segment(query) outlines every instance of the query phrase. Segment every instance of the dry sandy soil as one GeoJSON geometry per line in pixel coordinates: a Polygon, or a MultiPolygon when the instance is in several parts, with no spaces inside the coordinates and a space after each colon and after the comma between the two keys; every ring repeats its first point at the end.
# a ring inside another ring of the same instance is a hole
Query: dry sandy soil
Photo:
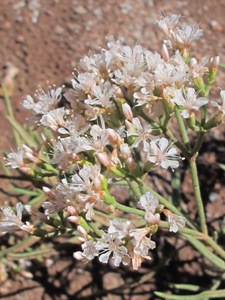
{"type": "MultiPolygon", "coordinates": [[[[61,85],[71,77],[72,70],[77,66],[80,58],[89,53],[96,53],[100,47],[106,47],[106,37],[112,35],[130,45],[140,44],[151,50],[160,50],[163,34],[154,23],[161,13],[171,12],[183,15],[188,23],[199,25],[204,31],[204,36],[193,48],[193,53],[196,57],[220,55],[221,62],[225,64],[225,0],[197,0],[170,1],[160,0],[35,0],[0,0],[0,75],[2,81],[5,73],[4,65],[8,62],[12,63],[19,71],[16,78],[13,82],[14,88],[11,99],[16,118],[23,123],[25,116],[20,103],[27,94],[34,94],[36,89],[40,85],[45,88],[47,80],[52,84],[61,85]]],[[[71,258],[74,249],[65,250],[50,259],[40,262],[34,262],[27,269],[33,274],[33,278],[27,278],[29,274],[20,275],[10,269],[7,275],[3,276],[4,270],[0,271],[0,298],[5,300],[62,299],[133,299],[157,299],[153,294],[154,290],[167,290],[170,281],[187,282],[201,285],[205,288],[214,278],[215,274],[205,264],[199,255],[188,246],[183,247],[179,254],[175,254],[173,244],[176,240],[169,236],[167,240],[162,240],[161,255],[155,254],[153,262],[143,267],[139,273],[123,268],[119,270],[109,267],[103,266],[96,262],[86,266],[76,262],[71,258]],[[113,290],[107,293],[103,289],[112,289],[134,281],[139,282],[141,276],[148,273],[166,252],[174,255],[174,259],[168,259],[164,267],[153,276],[149,276],[144,279],[142,284],[134,284],[133,288],[125,288],[121,291],[113,290]]],[[[222,223],[225,211],[224,173],[217,167],[216,162],[225,163],[224,150],[224,127],[219,130],[214,130],[205,142],[198,163],[201,174],[201,180],[208,219],[211,226],[211,231],[222,223]]],[[[5,118],[6,112],[4,101],[0,98],[0,115],[1,149],[8,152],[13,145],[13,139],[5,118]]],[[[183,178],[183,192],[187,210],[193,213],[195,209],[189,189],[189,177],[184,171],[183,178]]],[[[225,69],[220,68],[218,77],[212,97],[218,97],[220,87],[225,89],[225,69]]],[[[6,197],[2,193],[1,202],[7,201],[6,197]]],[[[222,282],[221,287],[225,288],[222,282]]]]}

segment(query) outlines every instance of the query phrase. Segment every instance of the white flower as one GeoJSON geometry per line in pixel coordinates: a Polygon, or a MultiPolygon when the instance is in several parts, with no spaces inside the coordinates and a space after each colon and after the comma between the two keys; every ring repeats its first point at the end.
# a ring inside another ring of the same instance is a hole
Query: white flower
{"type": "Polygon", "coordinates": [[[95,256],[98,256],[99,251],[96,248],[96,242],[92,240],[85,240],[85,241],[81,246],[83,250],[83,252],[80,251],[74,252],[73,257],[79,260],[84,259],[90,260],[94,259],[95,256]]]}
{"type": "Polygon", "coordinates": [[[197,110],[198,111],[200,107],[207,104],[209,100],[207,98],[203,97],[197,98],[197,95],[194,88],[188,88],[187,92],[181,89],[177,90],[173,99],[171,99],[171,101],[183,107],[183,110],[181,114],[184,118],[189,118],[191,113],[193,110],[197,110]]]}
{"type": "Polygon", "coordinates": [[[16,215],[10,207],[6,208],[2,208],[2,211],[4,215],[4,220],[0,222],[0,230],[3,234],[5,233],[14,231],[21,228],[24,225],[21,220],[22,219],[22,215],[23,207],[21,202],[20,202],[16,204],[16,215]]]}
{"type": "Polygon", "coordinates": [[[103,263],[107,263],[112,253],[112,259],[113,263],[115,266],[119,266],[121,262],[125,265],[129,264],[128,263],[129,257],[127,253],[128,250],[125,246],[121,245],[123,243],[116,233],[112,234],[108,234],[104,233],[102,237],[96,244],[96,248],[100,253],[99,257],[99,261],[103,263]]]}
{"type": "Polygon", "coordinates": [[[138,147],[140,143],[146,144],[145,143],[152,138],[152,129],[151,125],[142,125],[139,118],[135,117],[137,118],[133,118],[132,123],[133,127],[127,131],[127,136],[134,136],[134,142],[131,147],[132,148],[138,147]]]}
{"type": "Polygon", "coordinates": [[[198,27],[191,26],[189,25],[185,25],[180,29],[181,28],[176,28],[176,40],[178,44],[185,48],[189,48],[192,42],[193,41],[198,39],[202,36],[203,32],[201,28],[200,30],[198,27]]]}
{"type": "Polygon", "coordinates": [[[108,229],[108,233],[110,234],[114,234],[116,233],[118,238],[121,239],[128,236],[129,235],[129,231],[133,228],[134,228],[134,226],[130,221],[122,219],[112,219],[114,220],[110,220],[110,225],[108,229]]]}
{"type": "Polygon", "coordinates": [[[220,95],[222,99],[222,103],[221,105],[214,101],[212,101],[212,105],[218,108],[218,110],[222,112],[223,114],[223,121],[225,121],[225,90],[221,90],[220,95]]]}
{"type": "Polygon", "coordinates": [[[113,97],[114,93],[113,87],[110,82],[106,81],[106,82],[100,84],[93,87],[92,92],[94,99],[90,98],[86,99],[84,102],[90,105],[95,105],[106,108],[112,106],[112,103],[110,99],[113,97]]]}
{"type": "Polygon", "coordinates": [[[57,108],[60,101],[62,97],[62,89],[61,87],[55,88],[50,88],[49,86],[49,91],[48,89],[47,94],[43,89],[39,89],[37,92],[36,96],[38,100],[37,102],[34,102],[33,98],[29,95],[27,97],[24,101],[23,104],[26,109],[31,109],[34,111],[35,115],[42,115],[47,113],[52,110],[57,108]]]}
{"type": "Polygon", "coordinates": [[[45,126],[50,128],[54,131],[60,130],[59,129],[60,127],[64,127],[66,123],[65,118],[65,117],[68,113],[68,111],[66,111],[64,107],[62,108],[60,108],[52,110],[46,114],[41,117],[40,123],[45,126]]]}
{"type": "Polygon", "coordinates": [[[177,24],[181,16],[182,15],[170,14],[166,16],[161,18],[161,19],[157,21],[158,26],[163,30],[166,35],[170,35],[174,30],[176,28],[176,24],[177,24]]]}
{"type": "Polygon", "coordinates": [[[190,70],[193,78],[196,78],[203,77],[206,72],[208,72],[208,67],[206,67],[207,64],[209,60],[208,57],[203,57],[198,63],[195,58],[191,58],[190,63],[190,70]]]}
{"type": "Polygon", "coordinates": [[[17,152],[12,152],[7,155],[6,162],[6,166],[15,169],[19,169],[25,173],[30,174],[31,172],[30,168],[28,167],[24,161],[24,151],[26,151],[26,149],[22,146],[20,147],[18,147],[17,152]]]}
{"type": "Polygon", "coordinates": [[[159,202],[157,198],[150,192],[148,192],[141,196],[141,197],[139,202],[141,206],[146,212],[145,217],[146,221],[150,224],[155,224],[159,223],[160,219],[160,217],[159,213],[156,213],[156,210],[159,204],[159,202]]]}
{"type": "Polygon", "coordinates": [[[179,162],[178,161],[179,155],[177,152],[176,148],[171,148],[169,144],[169,142],[166,138],[162,138],[158,141],[152,141],[149,143],[144,145],[144,150],[147,154],[147,160],[151,162],[157,166],[161,166],[161,167],[166,169],[170,167],[173,171],[173,169],[178,167],[179,166],[179,162]]]}
{"type": "Polygon", "coordinates": [[[170,212],[168,215],[169,231],[176,233],[178,231],[179,227],[184,227],[185,225],[185,218],[181,216],[179,216],[170,212]]]}
{"type": "Polygon", "coordinates": [[[131,241],[134,247],[132,250],[131,254],[132,262],[133,269],[137,270],[141,265],[141,264],[144,259],[151,260],[151,258],[149,254],[149,250],[155,248],[156,246],[155,242],[151,240],[151,236],[148,237],[146,236],[149,232],[149,228],[139,228],[137,229],[132,229],[129,234],[132,239],[131,241]]]}
{"type": "Polygon", "coordinates": [[[6,161],[6,165],[9,167],[14,168],[12,169],[21,168],[19,167],[24,166],[24,161],[23,156],[24,152],[22,147],[18,147],[17,152],[12,152],[7,155],[6,161]]]}

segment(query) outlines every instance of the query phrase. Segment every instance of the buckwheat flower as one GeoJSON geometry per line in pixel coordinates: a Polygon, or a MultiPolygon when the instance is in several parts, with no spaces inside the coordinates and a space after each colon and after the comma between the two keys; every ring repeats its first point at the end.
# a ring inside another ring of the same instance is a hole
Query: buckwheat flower
{"type": "Polygon", "coordinates": [[[73,253],[73,257],[78,260],[81,260],[86,259],[90,261],[90,260],[94,259],[94,257],[98,256],[99,252],[96,248],[96,242],[92,240],[85,240],[85,242],[81,245],[83,252],[79,251],[73,253]]]}
{"type": "Polygon", "coordinates": [[[185,225],[185,218],[181,216],[177,215],[166,209],[163,209],[163,213],[167,216],[169,225],[169,231],[176,233],[178,231],[179,227],[184,227],[185,225]]]}
{"type": "Polygon", "coordinates": [[[12,152],[7,155],[6,161],[6,165],[9,167],[14,168],[12,169],[21,168],[19,167],[26,165],[24,164],[23,153],[23,149],[22,147],[18,147],[17,152],[12,152]]]}
{"type": "Polygon", "coordinates": [[[84,102],[90,105],[96,105],[105,108],[112,106],[112,103],[110,99],[113,97],[114,93],[113,87],[110,82],[106,81],[108,82],[100,83],[100,84],[93,87],[92,92],[94,99],[90,98],[85,100],[84,102]]]}
{"type": "Polygon", "coordinates": [[[121,40],[114,40],[113,36],[109,37],[107,45],[109,49],[107,52],[107,50],[103,50],[105,51],[105,57],[107,65],[108,68],[114,71],[116,69],[118,69],[118,67],[122,66],[120,55],[122,53],[123,45],[121,40]]]}
{"type": "Polygon", "coordinates": [[[161,17],[157,22],[158,26],[163,30],[166,35],[171,35],[171,34],[175,29],[178,22],[181,16],[182,15],[170,14],[164,17],[161,17]]]}
{"type": "Polygon", "coordinates": [[[151,125],[142,125],[139,118],[135,117],[137,118],[133,118],[132,123],[133,126],[127,131],[127,137],[132,136],[134,137],[134,141],[131,147],[131,148],[135,148],[139,146],[140,143],[143,143],[145,146],[145,143],[151,139],[152,139],[152,130],[153,132],[151,125]]]}
{"type": "Polygon", "coordinates": [[[4,220],[0,222],[0,232],[2,232],[4,234],[8,232],[12,232],[18,229],[22,229],[20,228],[24,225],[22,221],[22,215],[23,207],[21,202],[20,202],[16,204],[16,215],[14,212],[10,207],[1,209],[4,215],[4,220]]]}
{"type": "Polygon", "coordinates": [[[36,151],[27,146],[23,144],[21,147],[23,149],[25,157],[30,161],[35,163],[36,164],[40,163],[42,161],[38,158],[38,154],[35,152],[36,151]]]}
{"type": "Polygon", "coordinates": [[[181,114],[184,118],[189,118],[191,114],[193,111],[194,110],[198,111],[200,107],[207,104],[209,100],[207,98],[203,97],[201,97],[197,98],[197,93],[196,93],[194,88],[188,88],[187,93],[185,90],[181,89],[177,90],[173,99],[170,100],[178,105],[182,106],[183,110],[181,114]]]}
{"type": "Polygon", "coordinates": [[[50,160],[52,164],[57,164],[60,169],[65,170],[70,166],[72,162],[76,162],[78,158],[77,153],[80,151],[78,150],[82,151],[77,147],[73,146],[73,142],[71,141],[71,137],[65,137],[67,138],[60,139],[56,144],[54,148],[54,158],[50,160]]]}
{"type": "Polygon", "coordinates": [[[121,262],[125,265],[129,264],[128,263],[129,257],[127,253],[127,248],[121,244],[123,243],[116,233],[112,234],[106,234],[106,232],[98,242],[97,240],[96,247],[97,251],[99,251],[99,261],[103,263],[108,263],[110,257],[112,254],[112,259],[113,263],[115,266],[119,266],[121,262]]]}
{"type": "Polygon", "coordinates": [[[117,234],[117,237],[120,239],[127,237],[129,234],[129,232],[130,230],[135,228],[135,227],[129,220],[121,219],[114,219],[109,221],[110,224],[108,229],[108,233],[111,234],[117,234]]]}
{"type": "Polygon", "coordinates": [[[145,220],[150,224],[158,224],[160,220],[160,214],[155,212],[158,206],[159,206],[159,202],[157,198],[150,192],[145,193],[147,194],[142,195],[139,201],[139,202],[141,206],[146,212],[145,216],[145,220]]]}
{"type": "Polygon", "coordinates": [[[162,138],[158,141],[152,141],[149,143],[144,145],[144,152],[146,152],[147,156],[147,160],[156,165],[166,169],[170,167],[173,171],[173,169],[178,167],[180,165],[179,164],[178,160],[180,156],[179,155],[176,148],[171,148],[171,146],[166,138],[162,138]]]}
{"type": "Polygon", "coordinates": [[[133,86],[136,79],[144,71],[145,67],[144,54],[143,56],[144,50],[140,45],[136,45],[136,46],[132,48],[128,46],[124,46],[122,49],[122,53],[120,54],[119,55],[121,60],[123,64],[123,66],[119,68],[115,71],[114,72],[115,79],[114,80],[117,84],[121,85],[121,84],[128,88],[128,89],[132,86],[133,86]]]}
{"type": "Polygon", "coordinates": [[[180,65],[176,66],[170,63],[163,63],[165,64],[160,64],[156,67],[154,75],[155,79],[156,85],[161,86],[161,85],[165,86],[172,85],[176,82],[181,82],[186,79],[186,68],[182,65],[180,65]]]}
{"type": "Polygon", "coordinates": [[[131,241],[133,245],[133,249],[128,253],[131,255],[133,269],[137,270],[141,265],[141,264],[144,259],[151,260],[151,258],[149,254],[149,251],[155,248],[156,246],[155,242],[151,240],[151,236],[148,237],[146,236],[149,232],[149,228],[136,228],[138,229],[134,229],[130,230],[129,234],[132,239],[131,241]]]}
{"type": "Polygon", "coordinates": [[[183,27],[181,28],[176,27],[176,42],[180,45],[178,46],[183,48],[181,49],[187,48],[185,49],[190,48],[191,43],[195,40],[199,39],[202,35],[203,34],[203,30],[193,26],[187,25],[183,25],[183,27]]]}
{"type": "Polygon", "coordinates": [[[68,115],[68,111],[66,111],[64,107],[56,109],[55,109],[42,116],[41,120],[40,118],[40,123],[45,126],[50,128],[54,131],[58,131],[61,127],[64,127],[66,123],[65,118],[66,115],[68,115]]]}
{"type": "Polygon", "coordinates": [[[220,94],[222,101],[222,103],[220,104],[216,103],[218,102],[212,101],[212,105],[218,108],[219,111],[222,112],[223,116],[223,121],[225,121],[225,90],[221,90],[220,94]]]}
{"type": "Polygon", "coordinates": [[[72,109],[74,104],[73,102],[77,102],[77,99],[81,101],[83,101],[88,98],[87,97],[88,94],[91,93],[91,92],[95,85],[96,86],[98,80],[98,76],[94,73],[89,73],[88,72],[84,73],[78,74],[78,76],[71,80],[73,89],[73,96],[72,98],[70,94],[70,97],[66,99],[71,103],[72,109]]]}
{"type": "Polygon", "coordinates": [[[46,93],[43,89],[39,89],[36,94],[36,98],[39,100],[36,103],[31,96],[27,96],[27,100],[26,98],[23,103],[24,107],[28,109],[32,109],[34,111],[35,115],[41,115],[45,114],[50,111],[57,108],[60,101],[62,97],[62,87],[54,88],[49,87],[49,89],[46,93]]]}
{"type": "Polygon", "coordinates": [[[190,63],[190,71],[193,78],[196,78],[203,77],[205,73],[209,71],[208,67],[205,66],[207,65],[209,60],[208,57],[202,57],[198,63],[195,58],[191,58],[190,63]]]}
{"type": "Polygon", "coordinates": [[[109,134],[107,130],[95,124],[91,126],[91,128],[90,133],[92,137],[90,140],[92,145],[92,151],[93,149],[96,153],[100,152],[104,152],[105,150],[105,146],[109,144],[109,134]]]}
{"type": "Polygon", "coordinates": [[[6,160],[6,166],[15,169],[19,169],[25,173],[30,174],[31,172],[30,168],[26,166],[26,163],[24,161],[24,151],[23,147],[18,147],[17,152],[12,152],[7,155],[6,160]]]}
{"type": "Polygon", "coordinates": [[[147,70],[151,73],[149,74],[153,74],[158,64],[160,64],[164,63],[164,61],[159,53],[157,52],[154,53],[148,50],[145,50],[144,53],[147,70]]]}
{"type": "Polygon", "coordinates": [[[80,60],[80,65],[82,68],[84,70],[91,73],[93,72],[94,73],[101,77],[108,77],[108,72],[106,64],[105,52],[102,51],[100,54],[95,54],[91,56],[86,56],[80,60]]]}
{"type": "Polygon", "coordinates": [[[57,199],[53,202],[54,201],[45,201],[42,205],[43,209],[44,207],[45,212],[44,212],[46,216],[48,216],[52,214],[57,213],[65,208],[70,204],[69,200],[61,199],[57,199]]]}

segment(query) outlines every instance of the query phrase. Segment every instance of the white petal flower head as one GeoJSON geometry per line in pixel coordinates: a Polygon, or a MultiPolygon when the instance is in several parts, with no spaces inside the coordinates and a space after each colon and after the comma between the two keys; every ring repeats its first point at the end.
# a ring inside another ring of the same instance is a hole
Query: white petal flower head
{"type": "Polygon", "coordinates": [[[102,239],[97,242],[96,245],[96,249],[101,252],[100,253],[99,257],[99,261],[103,263],[107,263],[112,253],[112,258],[114,266],[119,266],[121,262],[125,265],[128,263],[128,258],[129,258],[127,254],[128,251],[126,247],[122,245],[122,241],[121,240],[116,233],[112,234],[103,234],[102,239]]]}
{"type": "Polygon", "coordinates": [[[139,203],[140,202],[141,207],[147,211],[152,211],[150,212],[155,213],[156,209],[159,204],[159,202],[157,198],[158,197],[156,197],[150,192],[148,192],[141,196],[139,203]]]}
{"type": "Polygon", "coordinates": [[[170,167],[173,171],[173,169],[178,167],[180,165],[179,164],[178,160],[180,156],[179,155],[176,148],[171,148],[169,142],[166,138],[162,138],[158,141],[152,141],[148,144],[144,145],[144,150],[147,154],[147,160],[151,162],[157,166],[161,166],[161,167],[166,169],[170,167]]]}
{"type": "Polygon", "coordinates": [[[203,32],[203,30],[193,26],[187,25],[185,25],[181,28],[176,28],[176,40],[179,45],[184,47],[185,48],[189,48],[192,42],[193,41],[198,39],[202,36],[203,32]]]}
{"type": "Polygon", "coordinates": [[[218,102],[212,101],[212,105],[217,107],[219,111],[221,111],[223,114],[224,120],[222,121],[225,121],[225,90],[221,90],[220,95],[222,99],[222,103],[220,104],[216,103],[218,102]]]}
{"type": "Polygon", "coordinates": [[[15,214],[11,208],[3,208],[2,211],[4,215],[5,219],[4,220],[0,222],[0,232],[2,232],[4,234],[8,232],[11,232],[21,228],[24,225],[21,220],[22,218],[22,213],[23,207],[21,202],[20,202],[16,204],[16,209],[17,213],[15,214]]]}
{"type": "Polygon", "coordinates": [[[151,192],[147,192],[146,194],[142,195],[139,202],[142,208],[145,209],[146,213],[145,216],[145,220],[150,224],[155,224],[159,223],[160,219],[160,215],[159,213],[155,213],[157,208],[159,204],[158,198],[154,196],[151,192]]]}
{"type": "Polygon", "coordinates": [[[24,166],[24,162],[23,157],[24,152],[22,147],[18,147],[17,152],[12,152],[7,155],[6,161],[6,165],[9,167],[14,168],[12,169],[21,168],[19,167],[24,166]]]}
{"type": "Polygon", "coordinates": [[[174,30],[176,28],[176,24],[177,24],[181,16],[182,15],[170,14],[169,15],[161,18],[157,22],[159,27],[163,30],[166,35],[170,35],[174,30]]]}
{"type": "Polygon", "coordinates": [[[168,215],[169,231],[176,233],[178,231],[179,227],[184,227],[185,225],[185,218],[181,216],[179,216],[170,212],[168,215]]]}
{"type": "Polygon", "coordinates": [[[197,98],[197,93],[196,93],[194,88],[188,88],[187,92],[181,89],[177,90],[173,99],[171,99],[171,101],[183,107],[183,110],[181,114],[184,118],[189,118],[193,110],[194,110],[198,111],[200,107],[207,104],[209,100],[207,98],[203,97],[197,98]]]}
{"type": "Polygon", "coordinates": [[[129,235],[129,231],[134,228],[134,226],[130,221],[122,219],[112,219],[114,220],[110,220],[110,225],[108,229],[108,233],[111,234],[112,234],[116,233],[120,239],[121,239],[128,236],[129,235]]]}

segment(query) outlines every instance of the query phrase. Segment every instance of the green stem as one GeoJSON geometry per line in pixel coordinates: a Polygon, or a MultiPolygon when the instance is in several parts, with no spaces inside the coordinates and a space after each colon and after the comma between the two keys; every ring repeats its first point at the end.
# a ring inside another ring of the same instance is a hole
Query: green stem
{"type": "Polygon", "coordinates": [[[221,299],[225,297],[225,289],[220,289],[222,290],[210,291],[205,291],[198,294],[192,295],[188,294],[190,295],[169,295],[168,293],[156,292],[155,291],[155,295],[167,300],[194,300],[213,299],[221,299]]]}
{"type": "Polygon", "coordinates": [[[92,230],[100,237],[102,237],[103,231],[99,229],[95,223],[94,222],[90,222],[89,225],[92,230]]]}
{"type": "Polygon", "coordinates": [[[183,119],[178,108],[176,106],[175,111],[176,118],[180,129],[180,131],[183,142],[189,151],[191,150],[191,148],[188,135],[187,132],[183,119]]]}
{"type": "Polygon", "coordinates": [[[224,260],[221,259],[213,253],[209,251],[207,247],[203,245],[203,243],[198,240],[187,234],[183,234],[183,235],[194,247],[196,249],[206,258],[215,266],[222,271],[225,271],[225,264],[224,260]]]}
{"type": "Polygon", "coordinates": [[[201,125],[203,126],[205,124],[206,120],[206,115],[207,107],[205,104],[203,107],[202,105],[201,114],[201,125]]]}
{"type": "Polygon", "coordinates": [[[204,138],[204,132],[199,132],[198,137],[196,143],[192,152],[192,156],[196,156],[198,152],[202,145],[204,138]]]}
{"type": "Polygon", "coordinates": [[[192,157],[190,160],[190,168],[192,181],[194,192],[196,202],[197,206],[200,224],[200,228],[202,232],[207,234],[207,228],[205,216],[203,203],[200,190],[198,175],[196,163],[196,157],[192,157]]]}
{"type": "MultiPolygon", "coordinates": [[[[176,214],[184,217],[180,210],[175,207],[171,202],[167,200],[162,196],[150,188],[145,184],[141,182],[140,183],[140,188],[142,193],[144,194],[148,191],[149,191],[158,198],[159,202],[162,204],[171,211],[176,214]]],[[[195,230],[196,229],[194,225],[186,218],[186,224],[191,228],[195,230]]]]}
{"type": "Polygon", "coordinates": [[[139,200],[142,195],[138,184],[136,181],[127,180],[128,183],[132,191],[138,200],[139,200]]]}
{"type": "MultiPolygon", "coordinates": [[[[215,251],[219,256],[225,260],[225,252],[211,237],[206,234],[199,232],[199,231],[187,228],[183,227],[185,228],[179,228],[179,233],[186,235],[186,234],[191,237],[195,239],[197,239],[203,241],[215,251]]],[[[161,220],[159,225],[160,227],[168,229],[169,227],[169,223],[161,220]]],[[[209,251],[208,247],[207,249],[206,247],[207,251],[209,251]]]]}
{"type": "Polygon", "coordinates": [[[163,128],[163,131],[166,137],[170,139],[181,151],[185,157],[190,157],[190,153],[186,147],[180,142],[179,142],[173,134],[170,129],[166,128],[163,128]]]}
{"type": "Polygon", "coordinates": [[[150,118],[141,110],[140,112],[139,110],[139,115],[152,126],[153,126],[154,129],[160,129],[160,125],[156,122],[154,121],[150,118]]]}
{"type": "Polygon", "coordinates": [[[137,215],[143,217],[145,216],[145,212],[141,210],[134,208],[129,207],[124,205],[117,202],[116,201],[113,205],[115,208],[128,213],[137,215]]]}

